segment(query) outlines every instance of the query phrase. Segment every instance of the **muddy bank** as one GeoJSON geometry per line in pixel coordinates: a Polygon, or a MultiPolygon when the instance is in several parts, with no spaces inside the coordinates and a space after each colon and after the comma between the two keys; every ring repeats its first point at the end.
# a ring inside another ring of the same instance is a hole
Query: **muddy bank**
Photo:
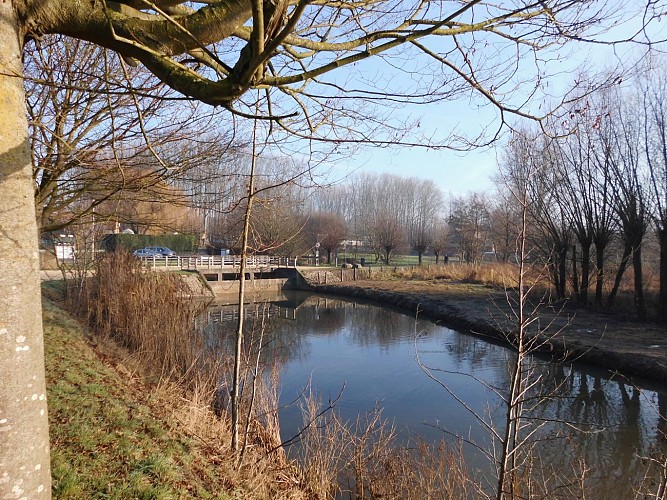
{"type": "MultiPolygon", "coordinates": [[[[539,321],[533,322],[533,330],[541,330],[541,351],[552,355],[555,359],[569,361],[578,360],[591,363],[629,377],[637,377],[667,384],[667,329],[653,324],[642,324],[605,314],[580,309],[539,307],[539,321]]],[[[342,283],[311,285],[313,291],[373,301],[408,314],[430,319],[448,327],[488,338],[497,341],[508,342],[508,338],[515,330],[514,313],[506,295],[502,292],[485,286],[447,281],[365,280],[342,283]]]]}

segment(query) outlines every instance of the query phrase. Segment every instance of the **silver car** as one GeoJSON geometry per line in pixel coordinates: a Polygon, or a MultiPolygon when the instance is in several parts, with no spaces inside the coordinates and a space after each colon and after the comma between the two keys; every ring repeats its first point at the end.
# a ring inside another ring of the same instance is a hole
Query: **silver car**
{"type": "Polygon", "coordinates": [[[162,257],[162,254],[155,251],[150,248],[142,248],[144,249],[139,249],[134,251],[133,254],[134,256],[142,258],[153,257],[162,257]]]}
{"type": "Polygon", "coordinates": [[[152,251],[161,256],[168,257],[174,257],[177,255],[174,251],[167,247],[162,247],[154,246],[152,247],[148,247],[145,249],[152,251]]]}

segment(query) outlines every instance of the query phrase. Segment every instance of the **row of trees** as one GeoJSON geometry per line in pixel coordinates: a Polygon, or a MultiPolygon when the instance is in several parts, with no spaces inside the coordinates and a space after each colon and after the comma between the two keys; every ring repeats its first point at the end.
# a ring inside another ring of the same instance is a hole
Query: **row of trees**
{"type": "Polygon", "coordinates": [[[624,85],[618,84],[578,99],[565,117],[546,123],[545,129],[517,132],[507,146],[500,175],[510,193],[525,185],[529,198],[530,228],[529,237],[535,253],[548,265],[556,296],[564,298],[570,289],[581,304],[588,304],[594,288],[594,303],[599,306],[614,304],[625,270],[632,267],[634,284],[634,301],[638,318],[645,319],[647,314],[645,294],[644,267],[646,261],[659,254],[659,290],[658,312],[663,322],[667,317],[667,80],[663,71],[656,70],[649,61],[639,76],[624,85]]]}
{"type": "Polygon", "coordinates": [[[460,261],[474,263],[487,259],[507,262],[515,253],[516,228],[511,218],[512,203],[494,193],[480,193],[474,192],[461,196],[446,196],[433,181],[386,174],[379,175],[363,174],[353,178],[350,182],[318,191],[314,196],[313,211],[334,215],[344,222],[347,228],[347,239],[363,243],[364,247],[373,250],[387,262],[395,251],[416,253],[421,263],[424,254],[431,253],[439,261],[444,255],[457,256],[460,261]]]}
{"type": "MultiPolygon", "coordinates": [[[[241,215],[247,194],[249,154],[247,145],[234,136],[221,135],[213,117],[195,106],[171,103],[171,92],[155,85],[150,74],[125,65],[121,59],[84,42],[51,37],[26,53],[25,66],[37,213],[42,231],[58,230],[81,221],[109,230],[122,225],[138,232],[162,231],[203,232],[205,241],[215,247],[235,248],[239,240],[241,215]],[[202,124],[211,125],[206,135],[198,132],[202,124]],[[165,119],[170,126],[155,125],[165,119]]],[[[640,77],[598,93],[581,90],[583,97],[570,106],[566,115],[546,122],[543,130],[515,134],[502,161],[501,184],[514,185],[523,161],[542,165],[532,180],[531,207],[534,253],[548,265],[556,294],[560,299],[572,292],[579,302],[587,305],[593,292],[595,305],[613,304],[626,269],[632,267],[638,316],[646,317],[642,251],[654,228],[662,256],[660,268],[660,304],[667,305],[667,210],[665,198],[665,78],[650,61],[640,77]],[[617,246],[622,256],[611,260],[617,246]]],[[[303,182],[294,182],[310,170],[305,163],[266,154],[260,164],[259,195],[253,215],[251,245],[254,249],[294,255],[308,253],[317,242],[330,260],[344,239],[361,242],[388,263],[396,250],[423,253],[458,255],[468,263],[490,257],[505,261],[513,255],[515,229],[511,196],[474,194],[449,200],[445,207],[442,194],[433,182],[388,175],[358,175],[345,185],[320,190],[311,201],[303,182]]]]}
{"type": "Polygon", "coordinates": [[[346,184],[333,187],[319,192],[314,201],[314,209],[321,213],[335,214],[345,222],[348,228],[348,238],[354,241],[361,241],[376,253],[377,257],[383,256],[385,262],[389,263],[393,252],[407,243],[419,254],[420,263],[422,256],[431,245],[434,226],[436,217],[442,206],[442,193],[433,181],[408,178],[387,174],[380,175],[360,174],[346,184]]]}

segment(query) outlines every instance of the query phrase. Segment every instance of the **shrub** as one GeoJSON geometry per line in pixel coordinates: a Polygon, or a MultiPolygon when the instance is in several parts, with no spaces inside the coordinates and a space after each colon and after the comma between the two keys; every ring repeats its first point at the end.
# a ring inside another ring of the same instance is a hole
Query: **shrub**
{"type": "Polygon", "coordinates": [[[189,253],[197,251],[199,240],[197,235],[182,234],[149,235],[137,234],[108,234],[103,237],[101,247],[108,251],[115,251],[121,248],[130,251],[150,246],[156,246],[167,247],[178,253],[189,253]]]}

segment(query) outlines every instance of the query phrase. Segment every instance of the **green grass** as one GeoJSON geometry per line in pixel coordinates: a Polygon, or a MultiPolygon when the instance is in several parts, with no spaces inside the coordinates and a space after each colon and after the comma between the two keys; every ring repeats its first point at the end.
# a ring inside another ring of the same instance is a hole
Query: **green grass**
{"type": "Polygon", "coordinates": [[[225,491],[224,482],[213,464],[209,468],[202,466],[210,461],[199,454],[197,444],[166,415],[158,415],[145,401],[149,396],[141,391],[141,386],[132,387],[114,370],[100,360],[78,324],[46,299],[44,309],[46,361],[51,442],[53,497],[66,499],[97,498],[120,499],[224,498],[231,498],[225,491]]]}
{"type": "MultiPolygon", "coordinates": [[[[381,259],[375,262],[375,254],[371,253],[343,253],[341,250],[338,254],[338,261],[340,265],[346,259],[353,259],[356,261],[360,261],[363,257],[365,260],[367,265],[374,266],[385,266],[384,261],[381,259]]],[[[419,265],[418,256],[414,255],[392,254],[389,266],[415,266],[419,265]]],[[[435,264],[435,256],[431,255],[424,255],[422,258],[422,265],[435,264]]],[[[443,263],[442,256],[438,262],[443,263]]]]}

